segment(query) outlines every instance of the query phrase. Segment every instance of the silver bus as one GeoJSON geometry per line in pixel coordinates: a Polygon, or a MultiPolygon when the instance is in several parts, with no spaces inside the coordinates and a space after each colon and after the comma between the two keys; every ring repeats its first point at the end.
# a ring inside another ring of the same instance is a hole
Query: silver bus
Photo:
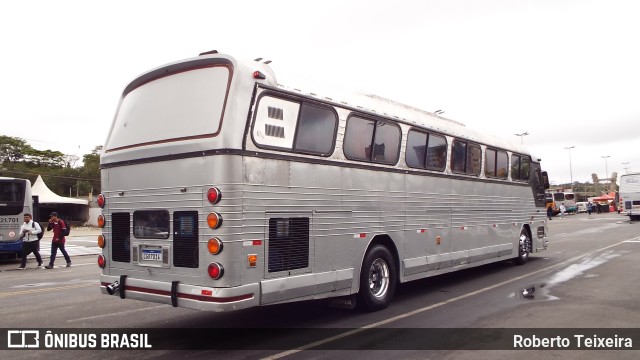
{"type": "Polygon", "coordinates": [[[148,71],[135,79],[124,89],[101,156],[102,193],[97,200],[103,210],[99,222],[103,230],[98,242],[103,251],[98,260],[102,293],[195,309],[223,311],[302,300],[343,297],[370,311],[383,309],[391,302],[396,284],[504,260],[524,264],[530,255],[547,247],[545,205],[546,173],[541,171],[540,162],[519,144],[482,134],[434,114],[374,96],[336,98],[280,86],[268,64],[258,61],[244,61],[212,51],[148,71]]]}

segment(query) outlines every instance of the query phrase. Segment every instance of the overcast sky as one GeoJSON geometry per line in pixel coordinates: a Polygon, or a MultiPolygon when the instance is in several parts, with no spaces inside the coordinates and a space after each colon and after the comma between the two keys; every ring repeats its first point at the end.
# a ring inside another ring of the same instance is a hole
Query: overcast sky
{"type": "Polygon", "coordinates": [[[25,138],[34,148],[58,150],[68,154],[85,154],[104,142],[122,90],[134,77],[151,68],[213,49],[244,59],[269,58],[280,83],[312,92],[318,87],[376,94],[429,111],[444,110],[444,116],[492,134],[521,141],[515,134],[529,132],[522,140],[542,162],[553,183],[573,181],[590,181],[593,172],[603,179],[608,172],[640,171],[640,128],[640,0],[512,0],[332,1],[210,1],[116,1],[20,1],[0,1],[1,64],[0,97],[0,134],[25,138]]]}

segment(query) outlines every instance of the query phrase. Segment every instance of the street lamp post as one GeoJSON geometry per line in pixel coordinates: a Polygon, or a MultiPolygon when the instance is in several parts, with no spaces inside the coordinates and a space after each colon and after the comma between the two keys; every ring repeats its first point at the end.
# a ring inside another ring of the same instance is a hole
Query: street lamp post
{"type": "Polygon", "coordinates": [[[605,159],[605,167],[606,175],[606,179],[608,179],[608,171],[607,158],[611,157],[608,154],[607,156],[603,156],[601,157],[605,159]]]}
{"type": "Polygon", "coordinates": [[[524,132],[519,134],[515,134],[515,135],[520,137],[521,141],[521,145],[523,142],[523,136],[529,135],[530,134],[526,131],[524,132]]]}
{"type": "Polygon", "coordinates": [[[570,147],[565,147],[565,149],[569,150],[570,169],[570,171],[571,187],[573,188],[572,169],[571,154],[571,149],[575,148],[575,146],[568,146],[570,147]]]}

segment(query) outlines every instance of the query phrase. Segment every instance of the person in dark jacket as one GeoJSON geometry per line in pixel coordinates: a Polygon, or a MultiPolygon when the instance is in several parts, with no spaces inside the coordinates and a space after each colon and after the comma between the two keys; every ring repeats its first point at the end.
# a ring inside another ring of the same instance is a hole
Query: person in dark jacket
{"type": "Polygon", "coordinates": [[[65,238],[64,234],[67,228],[63,220],[59,219],[57,211],[50,214],[49,224],[47,228],[47,232],[53,230],[53,234],[51,250],[51,255],[49,264],[44,268],[49,269],[53,269],[55,260],[57,254],[58,248],[61,251],[67,263],[66,267],[71,267],[71,260],[69,256],[64,247],[65,243],[65,238]]]}

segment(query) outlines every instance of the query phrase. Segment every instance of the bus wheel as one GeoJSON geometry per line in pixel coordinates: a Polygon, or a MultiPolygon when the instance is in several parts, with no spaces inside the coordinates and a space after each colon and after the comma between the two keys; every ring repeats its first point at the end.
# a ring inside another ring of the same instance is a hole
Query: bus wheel
{"type": "Polygon", "coordinates": [[[517,265],[521,265],[525,264],[528,260],[532,247],[532,243],[531,238],[527,230],[523,229],[521,232],[519,239],[519,246],[518,257],[515,258],[515,262],[517,265]]]}
{"type": "Polygon", "coordinates": [[[397,281],[397,275],[395,263],[391,252],[384,246],[380,245],[376,245],[369,250],[365,256],[360,276],[360,287],[358,295],[357,304],[362,310],[369,311],[376,311],[386,308],[390,303],[394,294],[397,281]]]}

